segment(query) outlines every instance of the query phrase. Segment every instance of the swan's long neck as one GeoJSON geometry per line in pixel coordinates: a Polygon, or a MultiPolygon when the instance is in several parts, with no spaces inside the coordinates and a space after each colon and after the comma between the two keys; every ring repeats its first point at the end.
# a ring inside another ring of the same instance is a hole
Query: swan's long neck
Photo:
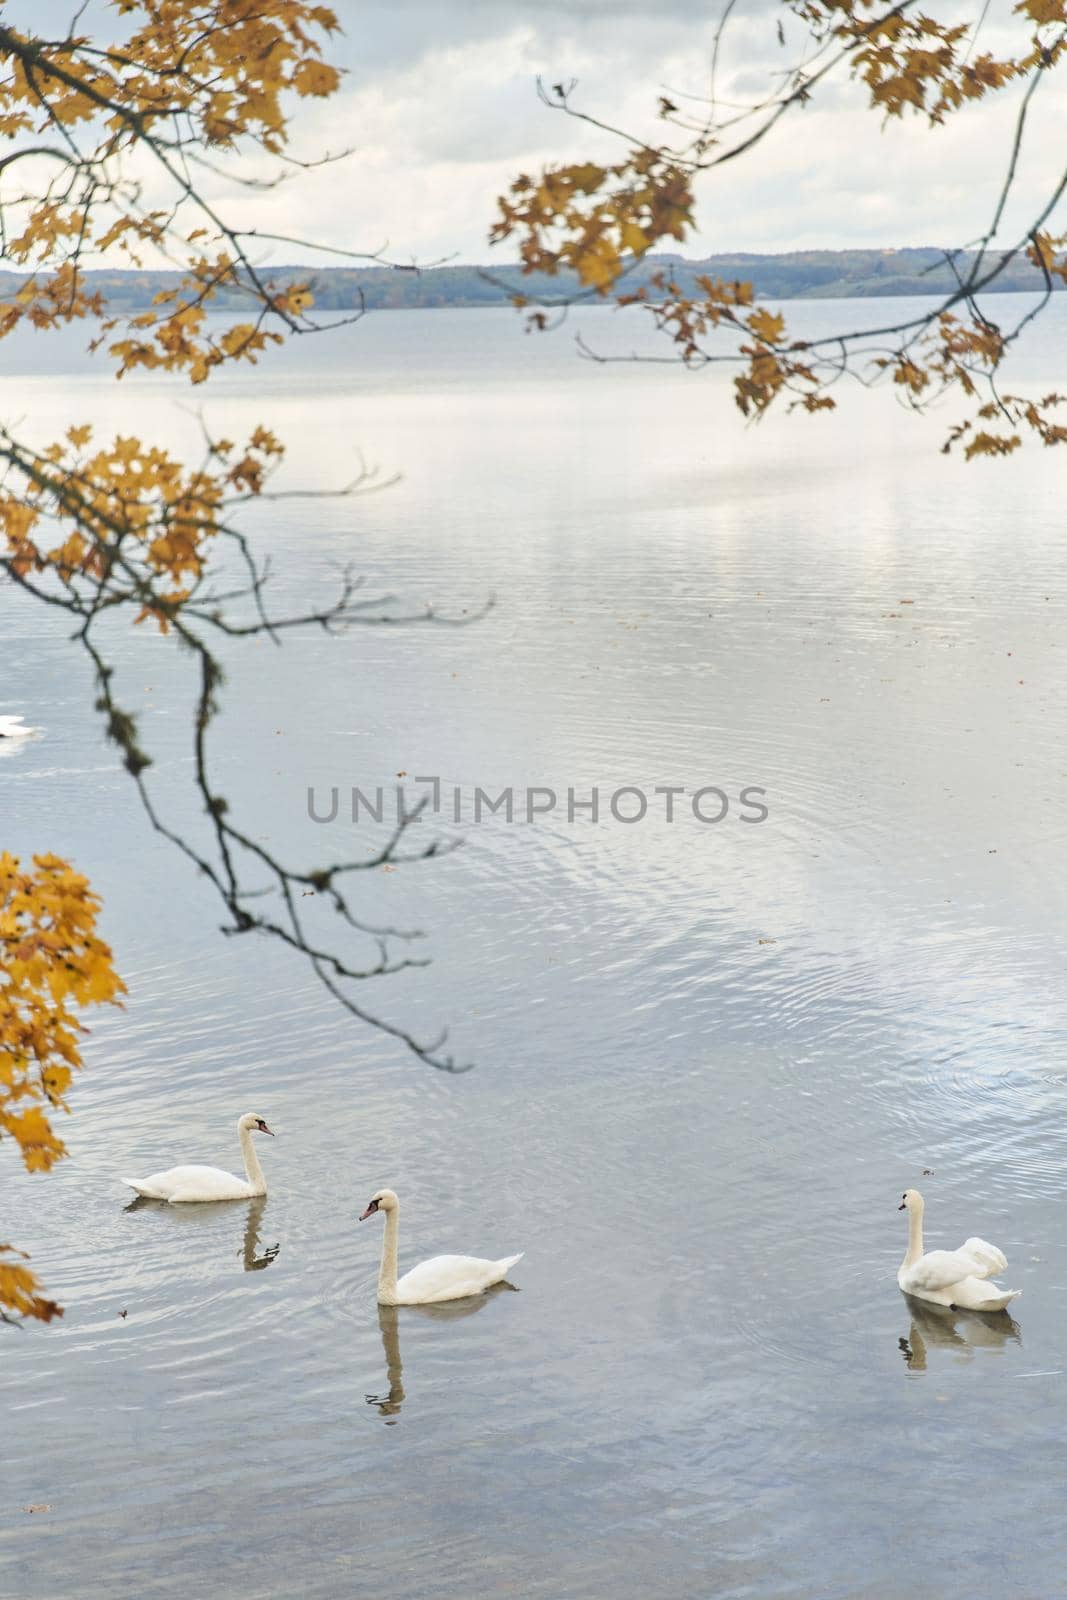
{"type": "Polygon", "coordinates": [[[923,1256],[923,1240],[922,1213],[921,1209],[909,1209],[909,1224],[908,1247],[902,1266],[904,1270],[912,1266],[923,1256]]]}
{"type": "Polygon", "coordinates": [[[254,1194],[261,1195],[266,1193],[266,1183],[254,1145],[250,1128],[242,1127],[239,1131],[240,1140],[247,1179],[254,1194]]]}
{"type": "Polygon", "coordinates": [[[385,1211],[385,1223],[379,1275],[378,1296],[380,1305],[396,1305],[398,1269],[398,1208],[395,1206],[385,1211]]]}

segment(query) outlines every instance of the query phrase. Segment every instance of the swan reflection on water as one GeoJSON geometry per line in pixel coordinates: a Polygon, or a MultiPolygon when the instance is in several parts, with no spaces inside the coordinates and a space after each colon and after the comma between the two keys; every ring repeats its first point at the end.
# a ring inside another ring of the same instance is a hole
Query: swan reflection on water
{"type": "Polygon", "coordinates": [[[0,757],[9,756],[33,743],[41,731],[39,728],[27,726],[21,714],[0,714],[0,757]]]}
{"type": "Polygon", "coordinates": [[[1007,1311],[992,1313],[953,1310],[904,1295],[912,1319],[909,1332],[898,1339],[898,1346],[909,1373],[921,1373],[927,1371],[928,1353],[933,1347],[951,1350],[958,1361],[973,1361],[980,1350],[1002,1351],[1008,1343],[1021,1344],[1021,1328],[1007,1311]]]}
{"type": "Polygon", "coordinates": [[[405,1317],[419,1317],[438,1322],[452,1322],[476,1314],[500,1293],[517,1292],[515,1286],[500,1281],[481,1294],[454,1301],[399,1307],[379,1304],[377,1310],[389,1388],[386,1394],[367,1394],[364,1399],[368,1405],[376,1407],[388,1426],[394,1425],[406,1398],[403,1383],[403,1367],[400,1350],[399,1319],[402,1310],[405,1317]]]}
{"type": "MultiPolygon", "coordinates": [[[[232,1202],[202,1203],[180,1206],[138,1195],[122,1209],[126,1214],[149,1208],[166,1215],[177,1226],[205,1226],[208,1219],[218,1219],[225,1215],[230,1216],[241,1209],[232,1202]]],[[[274,1261],[280,1250],[280,1242],[264,1247],[259,1254],[261,1222],[268,1202],[268,1196],[258,1196],[247,1203],[241,1246],[236,1253],[242,1260],[243,1268],[246,1272],[263,1270],[274,1261]]]]}
{"type": "Polygon", "coordinates": [[[389,1386],[387,1395],[366,1394],[365,1400],[368,1405],[375,1406],[388,1425],[392,1425],[400,1411],[405,1397],[403,1382],[403,1368],[400,1353],[398,1322],[398,1307],[378,1305],[379,1324],[386,1364],[386,1375],[389,1386]]]}

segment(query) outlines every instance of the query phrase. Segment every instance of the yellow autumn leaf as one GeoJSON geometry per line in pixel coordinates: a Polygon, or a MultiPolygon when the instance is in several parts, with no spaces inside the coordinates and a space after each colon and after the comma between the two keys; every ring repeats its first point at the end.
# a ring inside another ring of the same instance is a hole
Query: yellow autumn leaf
{"type": "Polygon", "coordinates": [[[637,223],[630,221],[623,224],[620,230],[620,241],[623,249],[637,255],[641,254],[649,248],[651,241],[649,237],[637,223]]]}
{"type": "Polygon", "coordinates": [[[1016,5],[1015,10],[1028,16],[1039,25],[1063,23],[1067,20],[1067,9],[1063,0],[1021,0],[1020,4],[1016,5]]]}
{"type": "MultiPolygon", "coordinates": [[[[88,1005],[119,1004],[126,989],[113,967],[111,951],[95,932],[100,905],[87,880],[59,856],[38,855],[29,869],[6,851],[0,855],[0,1142],[13,1141],[28,1172],[45,1172],[67,1152],[51,1123],[50,1112],[65,1109],[73,1072],[82,1065],[78,1041],[84,1031],[79,1012],[88,1005]]],[[[0,1244],[0,1311],[47,1319],[60,1309],[38,1294],[36,1280],[29,1268],[19,1265],[12,1247],[0,1244]]]]}
{"type": "Polygon", "coordinates": [[[308,60],[299,64],[293,74],[292,83],[298,94],[304,96],[326,97],[335,92],[339,85],[340,75],[336,69],[324,62],[308,60]]]}
{"type": "Polygon", "coordinates": [[[759,339],[768,344],[775,344],[782,340],[785,330],[784,317],[780,314],[771,312],[763,308],[758,308],[747,317],[747,324],[752,333],[759,339]]]}

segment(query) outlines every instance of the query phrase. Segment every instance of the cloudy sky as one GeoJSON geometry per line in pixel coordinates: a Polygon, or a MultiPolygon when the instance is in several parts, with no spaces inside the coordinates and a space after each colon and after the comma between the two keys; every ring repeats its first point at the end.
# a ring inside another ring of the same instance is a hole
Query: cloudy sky
{"type": "MultiPolygon", "coordinates": [[[[343,164],[299,179],[276,194],[237,200],[246,222],[355,250],[386,247],[395,259],[494,259],[485,242],[497,196],[517,173],[569,158],[616,158],[624,146],[540,104],[535,81],[579,80],[573,103],[635,133],[663,131],[653,117],[658,95],[700,95],[707,86],[711,39],[722,0],[335,0],[345,33],[328,54],[348,71],[341,94],[326,103],[302,102],[292,149],[303,157],[351,146],[354,153],[343,164]]],[[[1018,90],[1003,94],[930,131],[916,117],[883,129],[860,89],[844,80],[821,91],[817,104],[792,112],[755,152],[704,180],[698,190],[701,230],[686,244],[687,255],[723,250],[966,243],[983,231],[1002,180],[1018,90]]],[[[745,103],[767,92],[775,71],[797,58],[803,34],[783,0],[738,0],[726,38],[718,79],[721,98],[745,103]],[[783,50],[776,35],[780,17],[788,40],[783,50]]],[[[1007,218],[1009,232],[1050,183],[1061,152],[1067,96],[1050,84],[1036,97],[1018,208],[1007,218]]],[[[70,11],[60,0],[10,0],[4,14],[52,22],[70,11]]],[[[1003,43],[1012,0],[993,0],[986,12],[980,49],[1003,43]]],[[[950,0],[959,16],[974,18],[982,11],[981,0],[950,0]]],[[[945,17],[946,7],[931,0],[926,9],[945,17]]],[[[1011,30],[1016,50],[1022,42],[1017,22],[1011,30]]],[[[107,15],[96,0],[89,19],[107,15]]]]}

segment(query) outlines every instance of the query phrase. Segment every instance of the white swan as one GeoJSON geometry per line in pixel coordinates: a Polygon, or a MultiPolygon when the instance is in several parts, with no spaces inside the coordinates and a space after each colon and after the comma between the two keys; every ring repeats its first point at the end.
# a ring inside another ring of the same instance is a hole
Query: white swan
{"type": "Polygon", "coordinates": [[[32,736],[41,730],[26,726],[21,715],[0,715],[0,739],[15,739],[32,736]]]}
{"type": "Polygon", "coordinates": [[[243,1181],[221,1169],[196,1165],[179,1166],[153,1174],[143,1179],[122,1178],[123,1182],[147,1198],[178,1203],[246,1199],[267,1194],[266,1182],[250,1137],[253,1130],[274,1136],[262,1117],[247,1112],[239,1120],[237,1126],[248,1181],[243,1181]]]}
{"type": "Polygon", "coordinates": [[[393,1191],[387,1189],[376,1192],[360,1217],[361,1221],[381,1210],[386,1215],[378,1288],[378,1302],[383,1305],[414,1305],[453,1300],[481,1294],[491,1286],[504,1280],[508,1271],[522,1258],[522,1253],[495,1261],[465,1256],[447,1255],[434,1257],[419,1264],[398,1280],[398,1199],[393,1191]]]}
{"type": "Polygon", "coordinates": [[[898,1285],[906,1293],[938,1305],[990,1312],[1002,1310],[1022,1292],[1015,1290],[1004,1290],[986,1280],[1007,1269],[1007,1260],[998,1248],[977,1237],[968,1238],[958,1251],[937,1250],[924,1254],[922,1223],[925,1202],[918,1191],[910,1189],[904,1192],[899,1210],[908,1210],[909,1230],[908,1248],[898,1273],[898,1285]]]}

